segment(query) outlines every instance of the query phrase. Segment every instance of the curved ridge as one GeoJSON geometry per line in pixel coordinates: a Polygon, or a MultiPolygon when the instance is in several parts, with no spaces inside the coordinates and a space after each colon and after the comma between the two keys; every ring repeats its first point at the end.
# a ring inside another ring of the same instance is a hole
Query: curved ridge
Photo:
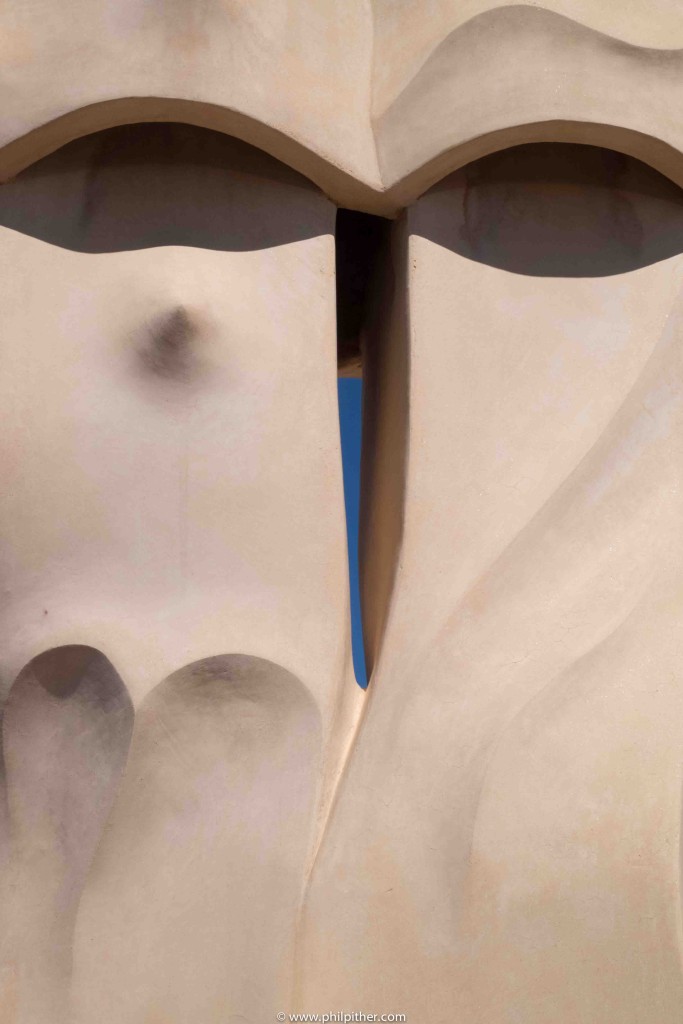
{"type": "Polygon", "coordinates": [[[441,50],[452,45],[457,37],[463,37],[471,32],[492,32],[499,22],[514,31],[526,23],[534,27],[546,20],[548,25],[554,23],[559,31],[571,31],[597,37],[616,49],[623,49],[624,53],[637,54],[656,61],[667,60],[683,60],[683,47],[656,47],[639,44],[596,28],[544,5],[525,3],[499,4],[477,14],[455,27],[438,43],[434,45],[424,58],[404,88],[399,91],[392,102],[375,118],[380,120],[384,113],[407,92],[441,50]],[[519,19],[519,25],[514,24],[519,19]]]}
{"type": "MultiPolygon", "coordinates": [[[[373,72],[364,109],[358,109],[350,127],[360,157],[349,158],[317,137],[315,125],[303,132],[286,127],[277,104],[256,113],[243,109],[238,94],[222,103],[187,95],[166,94],[151,82],[147,95],[134,86],[131,94],[104,98],[101,81],[75,99],[68,96],[52,105],[58,116],[23,128],[6,114],[4,146],[0,147],[0,180],[7,180],[32,163],[77,138],[112,127],[147,121],[178,121],[231,135],[260,149],[305,175],[339,205],[391,217],[442,177],[466,163],[499,149],[527,142],[577,142],[612,148],[642,160],[683,185],[683,126],[668,114],[683,97],[683,49],[656,48],[621,39],[546,7],[516,4],[491,8],[458,25],[430,50],[417,70],[376,118],[371,113],[377,70],[383,60],[381,48],[374,46],[373,72]]],[[[253,85],[260,85],[256,69],[253,85]]]]}
{"type": "Polygon", "coordinates": [[[619,40],[548,9],[518,4],[486,11],[455,29],[433,49],[416,74],[373,124],[382,178],[396,206],[409,202],[445,175],[475,159],[504,147],[530,142],[577,142],[613,148],[650,164],[679,184],[683,183],[683,130],[665,114],[683,93],[683,51],[648,48],[619,40]],[[622,85],[629,83],[628,97],[622,85]]]}
{"type": "MultiPolygon", "coordinates": [[[[462,19],[424,51],[423,55],[410,74],[404,76],[404,87],[395,90],[394,101],[404,91],[419,74],[439,48],[452,36],[463,31],[474,22],[496,17],[501,13],[506,16],[511,10],[517,10],[523,18],[530,11],[532,15],[545,15],[566,21],[580,29],[603,37],[606,41],[635,51],[654,55],[663,54],[680,54],[683,50],[683,38],[680,46],[657,46],[650,43],[640,43],[621,34],[608,31],[577,17],[573,17],[557,9],[551,3],[543,4],[529,0],[525,2],[493,4],[462,19]]],[[[381,117],[394,100],[384,104],[382,109],[373,113],[374,117],[381,117]]]]}
{"type": "Polygon", "coordinates": [[[216,1020],[217,1008],[253,1019],[268,1019],[287,997],[290,988],[296,923],[307,854],[313,837],[322,734],[320,714],[307,685],[281,665],[259,656],[231,653],[195,661],[170,674],[151,691],[139,707],[126,771],[98,858],[79,906],[75,932],[72,994],[76,1020],[109,1022],[161,1015],[166,1019],[216,1020]]]}
{"type": "Polygon", "coordinates": [[[442,639],[452,634],[454,627],[472,595],[495,579],[497,573],[505,572],[524,546],[528,537],[552,517],[559,503],[574,489],[580,492],[586,488],[593,464],[604,458],[610,444],[637,409],[646,408],[645,401],[652,378],[659,365],[663,355],[679,338],[676,313],[683,308],[683,287],[676,295],[655,343],[627,390],[586,449],[568,470],[529,518],[507,541],[495,556],[469,584],[447,616],[432,633],[430,647],[436,648],[442,639]]]}
{"type": "Polygon", "coordinates": [[[0,148],[0,184],[6,182],[34,163],[77,139],[111,128],[147,122],[178,122],[201,128],[208,128],[235,138],[254,146],[302,174],[342,205],[362,209],[368,206],[368,196],[376,195],[382,213],[388,208],[378,191],[291,135],[234,108],[178,97],[142,96],[122,96],[75,108],[19,136],[0,148]]]}

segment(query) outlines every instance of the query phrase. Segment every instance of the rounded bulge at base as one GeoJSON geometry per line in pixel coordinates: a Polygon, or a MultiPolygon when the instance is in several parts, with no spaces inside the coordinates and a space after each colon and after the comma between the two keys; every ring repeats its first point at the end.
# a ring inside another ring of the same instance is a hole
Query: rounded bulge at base
{"type": "Polygon", "coordinates": [[[205,659],[181,669],[155,688],[139,708],[125,779],[81,900],[75,932],[71,1011],[73,1021],[191,1023],[222,1024],[227,1020],[268,1020],[290,999],[297,927],[305,865],[312,834],[320,757],[320,717],[308,691],[295,676],[265,659],[235,655],[205,659]]]}
{"type": "Polygon", "coordinates": [[[299,673],[327,711],[331,703],[330,683],[343,670],[348,595],[335,379],[333,208],[305,179],[243,143],[186,125],[126,126],[80,140],[43,160],[0,189],[3,451],[5,482],[0,499],[2,603],[0,641],[6,685],[29,659],[47,648],[70,643],[93,644],[113,661],[137,702],[153,684],[188,662],[234,649],[269,657],[299,673]]]}

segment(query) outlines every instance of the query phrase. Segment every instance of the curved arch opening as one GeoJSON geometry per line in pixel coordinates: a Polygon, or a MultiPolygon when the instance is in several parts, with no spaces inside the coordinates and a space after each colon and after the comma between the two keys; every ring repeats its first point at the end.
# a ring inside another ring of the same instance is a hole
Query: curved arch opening
{"type": "Polygon", "coordinates": [[[174,97],[126,96],[87,105],[70,111],[9,142],[0,149],[0,181],[7,181],[31,165],[71,142],[95,133],[118,127],[143,123],[182,123],[195,128],[212,130],[248,144],[280,161],[307,178],[341,205],[369,209],[377,205],[384,207],[382,190],[356,178],[300,141],[269,125],[237,110],[211,103],[174,97]]]}
{"type": "Polygon", "coordinates": [[[310,194],[319,191],[309,180],[276,159],[246,143],[213,130],[182,123],[152,123],[125,124],[76,139],[32,164],[0,189],[0,224],[75,252],[100,253],[175,245],[227,251],[259,250],[319,234],[319,219],[309,217],[310,194]],[[283,216],[278,217],[278,204],[283,207],[283,216]]]}
{"type": "Polygon", "coordinates": [[[619,125],[585,121],[554,120],[520,124],[479,135],[459,145],[447,149],[398,180],[388,184],[387,197],[392,208],[399,209],[410,204],[446,177],[474,162],[502,151],[534,144],[587,146],[609,150],[643,163],[675,184],[683,188],[683,152],[659,138],[619,125]]]}
{"type": "Polygon", "coordinates": [[[645,163],[615,151],[586,145],[563,143],[532,143],[501,150],[466,165],[436,184],[415,208],[415,232],[469,259],[515,273],[541,277],[608,277],[636,270],[683,253],[683,189],[645,163]]]}

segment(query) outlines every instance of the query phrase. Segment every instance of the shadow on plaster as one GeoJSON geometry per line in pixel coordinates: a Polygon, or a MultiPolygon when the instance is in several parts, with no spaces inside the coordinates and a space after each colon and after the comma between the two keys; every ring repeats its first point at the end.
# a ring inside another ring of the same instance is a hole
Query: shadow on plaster
{"type": "Polygon", "coordinates": [[[394,206],[407,205],[444,176],[472,161],[503,148],[534,142],[564,142],[606,146],[642,160],[683,185],[683,140],[671,128],[670,105],[677,102],[683,70],[683,50],[654,49],[624,42],[541,6],[511,5],[485,11],[452,30],[431,52],[418,70],[374,118],[374,131],[384,186],[394,206]],[[629,103],[622,102],[628,86],[629,103]]]}
{"type": "Polygon", "coordinates": [[[157,685],[135,714],[126,687],[107,658],[95,648],[75,645],[51,649],[31,660],[17,677],[6,703],[3,730],[10,826],[11,866],[3,878],[3,930],[0,969],[0,1007],[14,1006],[21,1019],[49,1020],[55,1024],[71,1020],[70,980],[75,965],[75,1010],[103,1021],[112,1007],[118,1019],[137,1010],[139,971],[162,982],[170,1011],[186,1001],[191,1010],[222,996],[210,989],[230,974],[231,1005],[253,1010],[250,965],[265,957],[269,982],[286,987],[306,859],[313,836],[321,754],[321,717],[307,689],[294,675],[270,661],[246,655],[218,656],[188,665],[157,685]],[[187,975],[185,940],[195,947],[200,934],[204,936],[196,970],[187,975]],[[174,921],[193,907],[197,924],[177,932],[174,921]]]}
{"type": "Polygon", "coordinates": [[[613,151],[580,145],[538,143],[503,150],[464,167],[435,186],[411,212],[412,231],[468,259],[514,273],[542,277],[603,277],[631,272],[683,253],[683,190],[647,165],[613,151]]]}
{"type": "Polygon", "coordinates": [[[9,889],[3,902],[6,932],[5,965],[13,977],[19,1020],[49,1020],[59,1024],[66,1019],[67,993],[72,964],[72,942],[79,899],[121,779],[132,732],[134,712],[127,689],[108,659],[95,648],[75,645],[49,650],[31,660],[21,672],[11,688],[4,711],[3,732],[10,833],[9,889]]]}
{"type": "Polygon", "coordinates": [[[606,145],[647,162],[683,184],[683,138],[670,110],[680,98],[683,49],[658,49],[624,41],[554,11],[531,4],[509,4],[484,11],[453,29],[433,48],[416,72],[392,75],[402,85],[376,110],[359,115],[358,136],[363,139],[372,129],[375,153],[367,154],[369,167],[379,163],[381,175],[351,174],[326,151],[317,148],[314,131],[305,143],[235,107],[185,98],[153,95],[119,96],[69,109],[69,98],[62,103],[63,114],[12,139],[0,149],[0,176],[6,179],[72,141],[113,127],[142,122],[183,122],[245,140],[305,175],[341,206],[392,217],[442,177],[469,162],[505,146],[544,141],[606,145]],[[623,102],[625,85],[632,100],[623,102]]]}
{"type": "MultiPolygon", "coordinates": [[[[307,179],[265,153],[230,136],[184,123],[127,124],[78,139],[34,164],[0,188],[0,225],[75,252],[94,253],[136,250],[160,246],[185,246],[224,251],[257,250],[317,236],[322,232],[319,204],[312,209],[311,198],[321,193],[307,179]]],[[[329,231],[333,232],[333,208],[330,203],[329,231]]]]}

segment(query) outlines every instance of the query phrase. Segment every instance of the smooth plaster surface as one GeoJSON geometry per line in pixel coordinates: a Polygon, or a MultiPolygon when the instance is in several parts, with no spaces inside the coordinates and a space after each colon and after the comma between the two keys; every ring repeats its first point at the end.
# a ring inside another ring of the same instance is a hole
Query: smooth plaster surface
{"type": "Polygon", "coordinates": [[[0,1023],[5,1024],[261,1024],[281,1012],[393,1012],[429,1024],[672,1024],[683,1003],[681,897],[681,355],[683,18],[673,0],[561,0],[493,5],[477,0],[256,1],[37,0],[0,10],[0,298],[1,340],[0,679],[4,701],[0,787],[0,1023]],[[335,290],[359,268],[335,264],[336,205],[397,219],[376,233],[351,321],[362,346],[365,402],[360,553],[369,695],[353,684],[336,380],[335,290]]]}
{"type": "Polygon", "coordinates": [[[348,579],[336,383],[334,206],[304,179],[242,143],[183,126],[159,125],[86,139],[36,165],[0,191],[3,366],[0,516],[1,554],[0,675],[8,702],[3,725],[11,864],[3,876],[0,1020],[25,1024],[104,1020],[224,1021],[227,1011],[261,1018],[289,997],[296,924],[305,874],[360,693],[352,679],[348,579]],[[129,757],[115,700],[135,719],[129,757]]]}
{"type": "Polygon", "coordinates": [[[0,101],[0,176],[8,177],[72,139],[108,127],[138,121],[181,121],[222,131],[252,143],[306,174],[340,205],[391,215],[443,176],[490,151],[525,142],[557,141],[604,145],[643,159],[683,184],[683,131],[677,113],[683,78],[683,16],[674,1],[549,0],[545,7],[536,3],[494,4],[487,0],[430,0],[427,4],[403,0],[322,0],[203,0],[200,5],[181,0],[68,0],[57,6],[50,0],[35,0],[31,4],[7,3],[0,13],[0,101]]]}
{"type": "Polygon", "coordinates": [[[681,562],[681,375],[683,199],[665,180],[611,153],[532,147],[498,154],[451,177],[418,201],[396,225],[387,270],[392,300],[369,355],[371,385],[381,397],[373,414],[365,528],[366,632],[374,666],[367,704],[312,877],[304,929],[301,1001],[306,1010],[354,1001],[376,1013],[400,1009],[412,1020],[496,1023],[676,1020],[683,997],[680,958],[680,804],[683,734],[680,680],[681,562]]]}

